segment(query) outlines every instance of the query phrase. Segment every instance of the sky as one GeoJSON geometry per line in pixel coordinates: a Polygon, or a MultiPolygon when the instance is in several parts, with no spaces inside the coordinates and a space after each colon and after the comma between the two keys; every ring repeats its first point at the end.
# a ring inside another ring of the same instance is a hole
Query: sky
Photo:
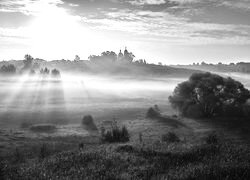
{"type": "Polygon", "coordinates": [[[246,62],[250,62],[250,0],[0,0],[0,60],[23,59],[24,55],[28,53],[34,57],[49,60],[74,59],[75,55],[79,55],[83,59],[87,59],[89,55],[97,55],[104,51],[113,51],[118,52],[126,47],[129,51],[133,52],[137,59],[145,59],[149,62],[156,63],[161,62],[164,64],[189,64],[204,61],[208,63],[223,63],[238,62],[242,61],[246,62]]]}

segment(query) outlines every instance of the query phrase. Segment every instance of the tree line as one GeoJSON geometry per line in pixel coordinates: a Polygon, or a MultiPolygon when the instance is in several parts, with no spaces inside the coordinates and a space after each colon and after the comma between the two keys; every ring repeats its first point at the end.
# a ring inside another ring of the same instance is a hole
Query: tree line
{"type": "MultiPolygon", "coordinates": [[[[39,64],[35,63],[34,64],[34,59],[31,55],[27,54],[24,57],[23,64],[22,68],[19,71],[20,74],[27,73],[30,75],[38,74],[43,75],[50,75],[50,74],[55,77],[60,77],[60,71],[57,69],[53,69],[51,70],[46,67],[42,68],[36,72],[35,69],[40,69],[39,64]]],[[[2,66],[1,66],[0,70],[0,74],[9,75],[14,75],[18,73],[18,71],[14,64],[6,64],[2,66]]]]}

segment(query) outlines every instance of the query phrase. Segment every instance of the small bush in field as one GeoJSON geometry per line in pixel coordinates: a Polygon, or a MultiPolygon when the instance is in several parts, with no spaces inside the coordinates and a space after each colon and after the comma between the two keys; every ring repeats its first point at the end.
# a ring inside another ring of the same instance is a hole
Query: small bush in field
{"type": "Polygon", "coordinates": [[[174,142],[180,142],[180,140],[178,136],[173,132],[169,132],[166,134],[162,135],[162,141],[165,142],[173,143],[174,142]]]}
{"type": "Polygon", "coordinates": [[[205,139],[205,142],[208,144],[217,144],[218,142],[218,136],[214,133],[209,134],[205,139]]]}
{"type": "Polygon", "coordinates": [[[88,130],[94,130],[92,131],[98,130],[95,124],[92,116],[90,115],[86,115],[88,116],[84,116],[82,120],[82,125],[88,130]]]}
{"type": "Polygon", "coordinates": [[[121,127],[123,128],[118,127],[117,123],[115,122],[113,122],[113,123],[110,130],[106,130],[103,128],[102,127],[101,138],[103,142],[108,142],[112,143],[115,142],[128,142],[130,138],[129,135],[128,131],[126,127],[126,126],[121,127]]]}
{"type": "Polygon", "coordinates": [[[157,105],[153,106],[155,107],[150,107],[147,112],[146,117],[149,118],[157,118],[161,116],[160,110],[159,109],[157,105]]]}

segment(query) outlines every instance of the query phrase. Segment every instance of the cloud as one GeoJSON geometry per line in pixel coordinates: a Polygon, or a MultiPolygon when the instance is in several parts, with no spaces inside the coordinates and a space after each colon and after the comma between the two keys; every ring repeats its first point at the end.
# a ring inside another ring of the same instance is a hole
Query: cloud
{"type": "Polygon", "coordinates": [[[131,4],[136,5],[157,5],[164,4],[167,2],[164,0],[133,0],[135,1],[130,1],[131,4]]]}
{"type": "Polygon", "coordinates": [[[116,31],[125,33],[129,33],[135,36],[139,36],[143,38],[149,38],[162,41],[163,40],[167,42],[174,43],[188,43],[192,44],[215,43],[238,43],[242,44],[246,43],[250,44],[250,26],[245,25],[223,24],[210,23],[200,22],[190,22],[190,19],[186,17],[180,17],[165,11],[158,12],[139,10],[122,9],[124,10],[120,10],[111,12],[106,12],[105,18],[90,18],[92,19],[85,18],[83,22],[90,24],[93,28],[111,31],[116,31]]]}
{"type": "Polygon", "coordinates": [[[27,15],[34,15],[38,13],[42,10],[43,11],[46,9],[50,9],[54,7],[56,7],[60,4],[62,4],[64,3],[60,0],[2,0],[4,1],[0,1],[0,11],[7,12],[19,12],[23,13],[27,15]]]}
{"type": "MultiPolygon", "coordinates": [[[[82,25],[101,32],[115,32],[122,36],[132,37],[145,41],[162,41],[168,44],[218,44],[222,43],[227,44],[250,44],[250,24],[236,24],[233,20],[223,24],[216,22],[217,17],[213,14],[209,14],[203,17],[204,13],[209,12],[207,9],[227,8],[227,9],[247,7],[248,1],[244,0],[235,1],[209,0],[206,1],[202,0],[127,0],[123,1],[119,0],[111,0],[107,1],[95,0],[87,0],[83,1],[73,0],[72,1],[66,0],[8,0],[4,1],[0,1],[0,11],[11,12],[20,12],[26,14],[35,16],[42,11],[53,11],[58,8],[70,11],[72,17],[81,17],[81,21],[82,25]]],[[[1,40],[6,39],[19,41],[20,37],[28,40],[30,34],[29,29],[21,28],[1,28],[0,35],[1,40]]]]}
{"type": "Polygon", "coordinates": [[[250,10],[250,1],[248,0],[239,0],[235,1],[235,0],[234,1],[230,0],[226,1],[221,2],[221,4],[228,7],[233,8],[241,9],[250,10]]]}
{"type": "Polygon", "coordinates": [[[202,1],[199,0],[170,0],[181,4],[195,3],[200,2],[202,1]]]}

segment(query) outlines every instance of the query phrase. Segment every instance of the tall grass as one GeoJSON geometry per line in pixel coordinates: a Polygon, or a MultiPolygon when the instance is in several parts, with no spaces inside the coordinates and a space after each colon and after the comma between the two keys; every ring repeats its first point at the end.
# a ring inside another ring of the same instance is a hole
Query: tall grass
{"type": "Polygon", "coordinates": [[[118,126],[116,121],[113,121],[113,122],[110,129],[106,130],[103,126],[101,132],[101,138],[102,142],[107,142],[111,143],[118,142],[128,142],[130,138],[129,133],[126,127],[127,126],[118,127],[120,126],[118,126]]]}

